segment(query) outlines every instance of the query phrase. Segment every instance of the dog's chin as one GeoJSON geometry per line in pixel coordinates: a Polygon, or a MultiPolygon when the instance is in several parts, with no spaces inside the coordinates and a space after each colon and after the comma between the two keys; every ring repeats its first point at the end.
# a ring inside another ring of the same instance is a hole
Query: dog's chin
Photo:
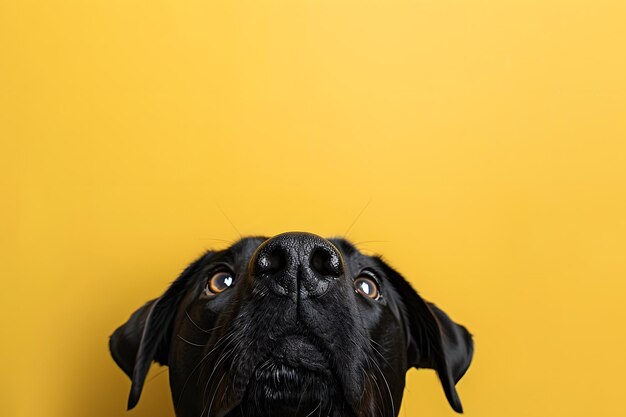
{"type": "Polygon", "coordinates": [[[266,355],[252,366],[246,375],[244,383],[234,384],[242,387],[241,394],[231,398],[232,402],[227,401],[218,416],[233,417],[253,416],[258,417],[283,416],[303,417],[317,415],[352,415],[351,408],[345,400],[339,377],[332,370],[332,355],[325,350],[320,342],[315,342],[309,335],[290,334],[273,341],[266,355]],[[333,414],[333,410],[343,410],[342,414],[333,414]]]}
{"type": "Polygon", "coordinates": [[[243,400],[243,404],[254,404],[257,411],[263,411],[268,415],[306,416],[316,408],[327,409],[335,394],[335,379],[329,369],[329,364],[326,357],[317,346],[310,342],[307,337],[298,335],[291,335],[281,338],[273,347],[271,356],[259,363],[252,374],[243,400]]]}
{"type": "Polygon", "coordinates": [[[334,396],[332,378],[329,372],[323,369],[312,369],[299,366],[295,367],[291,364],[272,359],[265,362],[256,369],[253,377],[249,383],[243,403],[248,404],[253,404],[258,411],[263,411],[269,415],[305,416],[311,413],[314,408],[328,408],[328,401],[334,396]]]}

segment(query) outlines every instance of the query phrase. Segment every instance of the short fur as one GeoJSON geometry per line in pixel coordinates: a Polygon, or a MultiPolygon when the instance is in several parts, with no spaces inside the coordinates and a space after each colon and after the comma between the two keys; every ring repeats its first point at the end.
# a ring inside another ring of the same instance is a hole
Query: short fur
{"type": "Polygon", "coordinates": [[[365,255],[344,238],[324,239],[312,234],[292,232],[272,237],[246,237],[224,250],[207,252],[187,267],[162,295],[139,308],[110,338],[110,350],[115,362],[132,380],[128,409],[137,405],[149,367],[153,361],[169,366],[172,395],[177,417],[253,417],[322,415],[336,417],[394,417],[398,415],[404,388],[406,371],[412,367],[435,369],[453,410],[462,413],[462,407],[455,385],[468,369],[473,353],[472,337],[464,327],[455,323],[434,304],[424,301],[405,279],[380,258],[365,255]],[[216,272],[227,270],[234,278],[233,285],[217,295],[206,291],[207,282],[216,272]],[[354,280],[364,273],[377,282],[381,297],[372,300],[355,291],[354,280]]]}

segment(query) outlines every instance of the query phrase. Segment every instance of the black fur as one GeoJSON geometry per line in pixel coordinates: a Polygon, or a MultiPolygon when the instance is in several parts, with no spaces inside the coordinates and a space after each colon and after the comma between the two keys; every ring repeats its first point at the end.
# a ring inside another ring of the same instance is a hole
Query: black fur
{"type": "Polygon", "coordinates": [[[410,367],[435,369],[451,407],[458,412],[463,411],[455,386],[469,366],[473,352],[472,337],[464,327],[455,323],[436,306],[423,300],[403,277],[378,257],[365,256],[345,239],[324,239],[307,233],[286,233],[270,239],[263,237],[244,238],[222,251],[208,252],[194,262],[176,279],[162,296],[147,303],[133,314],[110,338],[110,350],[115,361],[132,380],[128,409],[137,405],[150,364],[154,361],[170,367],[170,383],[177,417],[250,417],[323,415],[337,417],[397,417],[404,388],[406,372],[410,367]],[[233,284],[223,292],[214,294],[206,290],[208,280],[218,271],[228,271],[234,278],[233,284]],[[355,291],[354,280],[363,274],[376,282],[380,292],[379,299],[372,299],[355,291]]]}

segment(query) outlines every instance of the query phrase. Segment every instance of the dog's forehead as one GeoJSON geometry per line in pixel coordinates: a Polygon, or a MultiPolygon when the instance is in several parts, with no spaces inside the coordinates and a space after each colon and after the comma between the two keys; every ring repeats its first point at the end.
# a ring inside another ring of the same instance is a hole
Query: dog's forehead
{"type": "Polygon", "coordinates": [[[270,238],[263,236],[251,236],[242,238],[234,243],[225,251],[235,258],[249,259],[259,246],[265,241],[270,238]]]}

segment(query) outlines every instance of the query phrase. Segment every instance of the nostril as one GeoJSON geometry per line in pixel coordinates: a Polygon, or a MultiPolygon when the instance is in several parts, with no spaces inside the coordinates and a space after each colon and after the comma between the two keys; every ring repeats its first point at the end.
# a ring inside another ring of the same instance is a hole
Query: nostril
{"type": "Polygon", "coordinates": [[[275,248],[269,251],[264,251],[258,255],[256,260],[254,274],[272,273],[276,273],[285,268],[287,261],[285,252],[279,248],[275,248]]]}
{"type": "Polygon", "coordinates": [[[318,273],[325,276],[338,276],[343,272],[340,258],[336,251],[330,248],[320,247],[313,250],[310,260],[310,265],[313,270],[318,273]]]}

